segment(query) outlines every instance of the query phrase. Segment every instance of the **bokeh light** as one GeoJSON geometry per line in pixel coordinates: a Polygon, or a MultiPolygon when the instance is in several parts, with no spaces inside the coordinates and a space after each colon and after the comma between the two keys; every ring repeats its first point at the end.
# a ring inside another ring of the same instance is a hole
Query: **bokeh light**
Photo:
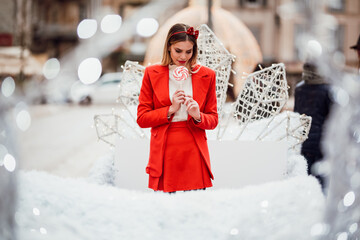
{"type": "Polygon", "coordinates": [[[39,230],[41,234],[45,234],[43,235],[47,234],[47,230],[43,227],[42,226],[39,230]]]}
{"type": "Polygon", "coordinates": [[[109,14],[104,17],[101,22],[101,30],[105,33],[113,33],[119,30],[121,26],[122,22],[122,20],[121,16],[113,14],[109,14]]]}
{"type": "Polygon", "coordinates": [[[346,232],[342,232],[338,234],[337,240],[347,240],[348,238],[348,234],[346,232]]]}
{"type": "Polygon", "coordinates": [[[343,107],[347,106],[347,105],[349,101],[349,96],[347,92],[343,89],[338,87],[334,87],[334,91],[335,95],[334,98],[337,103],[343,107]]]}
{"type": "Polygon", "coordinates": [[[16,116],[16,120],[17,126],[18,126],[20,130],[25,131],[30,127],[31,123],[31,117],[28,111],[26,110],[22,110],[18,112],[16,116]]]}
{"type": "Polygon", "coordinates": [[[263,201],[262,201],[260,205],[262,206],[260,207],[267,208],[269,204],[269,202],[265,200],[263,201]]]}
{"type": "Polygon", "coordinates": [[[358,229],[358,224],[356,223],[354,223],[350,225],[349,230],[350,233],[355,233],[358,229]]]}
{"type": "Polygon", "coordinates": [[[48,60],[47,60],[43,67],[43,74],[45,77],[46,78],[50,80],[51,79],[53,79],[59,74],[60,70],[60,63],[57,58],[52,58],[48,60]]]}
{"type": "Polygon", "coordinates": [[[159,27],[159,24],[157,20],[153,18],[142,18],[138,23],[136,29],[138,34],[143,37],[149,37],[155,34],[159,27]]]}
{"type": "Polygon", "coordinates": [[[9,172],[13,172],[15,170],[16,166],[16,161],[14,157],[10,154],[6,154],[4,158],[4,165],[5,169],[9,171],[9,172]]]}
{"type": "Polygon", "coordinates": [[[355,199],[355,195],[353,191],[348,192],[346,195],[345,195],[343,200],[344,206],[348,207],[352,205],[354,203],[355,199]]]}
{"type": "Polygon", "coordinates": [[[97,29],[97,24],[96,20],[92,19],[83,19],[79,24],[77,28],[77,33],[80,39],[86,39],[90,38],[96,33],[97,29]]]}
{"type": "Polygon", "coordinates": [[[318,41],[314,40],[309,40],[307,43],[307,56],[312,59],[320,57],[322,53],[322,47],[320,43],[318,41]]]}
{"type": "Polygon", "coordinates": [[[237,228],[233,228],[232,230],[231,228],[230,235],[233,235],[234,236],[239,234],[239,230],[237,228]]]}
{"type": "Polygon", "coordinates": [[[41,215],[40,214],[40,210],[37,208],[33,208],[33,214],[37,216],[41,215]]]}
{"type": "Polygon", "coordinates": [[[311,228],[311,235],[314,236],[320,236],[328,234],[329,230],[329,226],[327,224],[321,223],[318,223],[314,224],[311,228]]]}
{"type": "Polygon", "coordinates": [[[102,70],[102,66],[100,61],[96,58],[87,58],[80,63],[78,70],[78,76],[81,82],[85,84],[90,84],[96,82],[99,78],[101,74],[102,70]]]}
{"type": "Polygon", "coordinates": [[[1,91],[2,93],[5,97],[9,97],[14,93],[15,89],[15,82],[13,78],[11,77],[6,77],[3,81],[1,85],[1,91]]]}

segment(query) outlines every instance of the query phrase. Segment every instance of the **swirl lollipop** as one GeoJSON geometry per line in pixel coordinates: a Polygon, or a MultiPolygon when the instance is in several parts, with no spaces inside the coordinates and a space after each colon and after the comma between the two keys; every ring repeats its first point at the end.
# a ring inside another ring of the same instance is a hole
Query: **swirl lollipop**
{"type": "Polygon", "coordinates": [[[188,78],[189,76],[189,72],[187,68],[183,66],[180,66],[176,68],[175,69],[173,72],[173,76],[175,80],[180,82],[180,87],[182,90],[182,82],[188,78]]]}

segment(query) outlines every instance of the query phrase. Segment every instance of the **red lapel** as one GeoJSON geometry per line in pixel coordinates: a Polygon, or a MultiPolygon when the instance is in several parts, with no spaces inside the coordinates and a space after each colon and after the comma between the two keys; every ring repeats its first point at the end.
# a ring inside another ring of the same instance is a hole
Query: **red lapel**
{"type": "Polygon", "coordinates": [[[152,82],[154,92],[157,98],[162,105],[167,106],[171,105],[171,103],[169,95],[169,70],[167,66],[164,66],[158,65],[153,68],[153,72],[150,72],[151,76],[151,84],[152,82]]]}

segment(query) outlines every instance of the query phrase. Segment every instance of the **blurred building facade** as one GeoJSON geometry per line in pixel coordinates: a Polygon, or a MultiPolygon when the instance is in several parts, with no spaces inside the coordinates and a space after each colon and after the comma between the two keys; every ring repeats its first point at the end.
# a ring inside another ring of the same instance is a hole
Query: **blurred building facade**
{"type": "MultiPolygon", "coordinates": [[[[43,55],[42,59],[54,57],[60,58],[78,44],[77,26],[83,19],[92,18],[100,6],[108,7],[121,16],[124,22],[135,11],[144,5],[150,2],[150,0],[16,0],[12,1],[0,0],[2,7],[0,11],[0,49],[15,47],[19,47],[20,51],[19,58],[24,58],[24,53],[28,48],[32,54],[43,55]]],[[[251,31],[259,43],[265,64],[275,62],[284,62],[289,73],[299,74],[301,72],[302,60],[296,46],[297,39],[304,30],[301,17],[291,16],[291,11],[286,14],[280,14],[279,7],[287,4],[296,3],[303,0],[212,0],[241,20],[251,31]]],[[[356,66],[357,54],[348,48],[355,43],[360,32],[360,0],[331,0],[333,4],[326,7],[325,11],[338,21],[339,27],[335,30],[336,48],[344,55],[347,66],[356,66]]],[[[131,44],[139,42],[146,45],[150,40],[135,35],[135,39],[118,48],[115,54],[105,59],[111,71],[115,71],[114,66],[120,66],[125,59],[142,61],[145,54],[131,54],[131,44]]],[[[160,25],[179,9],[164,13],[159,20],[160,25]]],[[[202,0],[203,4],[208,4],[209,0],[202,0]]],[[[107,71],[105,66],[104,71],[107,71]]]]}
{"type": "MultiPolygon", "coordinates": [[[[289,92],[290,96],[293,96],[296,83],[301,79],[302,67],[306,56],[302,56],[298,46],[300,38],[306,30],[303,17],[294,8],[306,0],[223,0],[221,4],[223,8],[231,12],[245,24],[252,32],[259,44],[263,55],[263,64],[266,66],[274,62],[281,62],[285,63],[287,75],[288,83],[290,87],[289,92]]],[[[356,0],[327,0],[325,6],[324,12],[333,18],[326,19],[330,21],[336,19],[338,26],[334,29],[333,34],[335,42],[332,43],[335,49],[340,52],[344,59],[345,68],[355,69],[357,66],[357,57],[356,52],[348,48],[355,43],[360,33],[360,1],[356,0]]]]}
{"type": "MultiPolygon", "coordinates": [[[[302,0],[227,0],[222,2],[222,7],[226,9],[242,20],[253,33],[260,46],[265,62],[270,62],[274,61],[286,63],[288,71],[295,72],[301,71],[301,57],[296,46],[297,40],[305,30],[304,19],[293,11],[291,4],[299,4],[302,0]],[[287,6],[287,11],[282,13],[280,10],[281,6],[287,6]]],[[[355,52],[348,48],[357,42],[356,41],[360,33],[360,1],[356,0],[329,0],[324,10],[328,14],[336,19],[339,25],[334,31],[335,43],[335,47],[339,52],[343,53],[346,60],[346,64],[350,66],[356,66],[357,57],[355,52]]]]}

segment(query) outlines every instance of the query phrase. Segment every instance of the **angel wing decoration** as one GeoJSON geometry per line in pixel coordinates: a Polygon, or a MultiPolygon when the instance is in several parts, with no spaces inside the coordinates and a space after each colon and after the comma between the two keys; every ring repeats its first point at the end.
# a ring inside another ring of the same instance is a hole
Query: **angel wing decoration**
{"type": "Polygon", "coordinates": [[[204,24],[200,26],[199,31],[200,32],[198,40],[198,62],[214,70],[216,74],[216,87],[217,103],[218,113],[221,113],[224,104],[226,99],[226,95],[229,83],[229,80],[231,72],[231,65],[235,59],[234,55],[230,54],[220,41],[207,25],[204,24]]]}
{"type": "Polygon", "coordinates": [[[235,103],[234,112],[234,116],[242,126],[241,130],[238,135],[238,139],[246,127],[248,123],[268,117],[270,122],[274,116],[278,114],[285,104],[288,99],[288,88],[284,64],[280,63],[281,64],[275,64],[269,67],[248,75],[245,82],[245,86],[239,95],[235,103]]]}

